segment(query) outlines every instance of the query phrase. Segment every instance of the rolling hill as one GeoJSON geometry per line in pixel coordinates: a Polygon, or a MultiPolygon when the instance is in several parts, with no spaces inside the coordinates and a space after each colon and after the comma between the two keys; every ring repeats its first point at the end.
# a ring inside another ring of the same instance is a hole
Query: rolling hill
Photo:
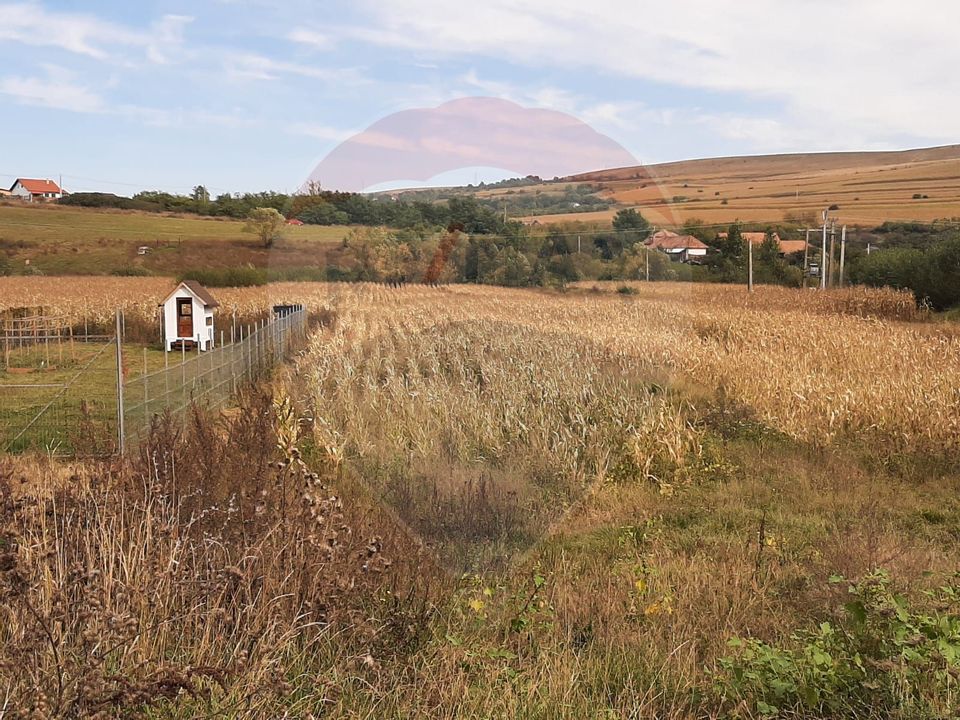
{"type": "MultiPolygon", "coordinates": [[[[872,226],[886,220],[923,221],[960,217],[960,144],[942,147],[894,152],[856,152],[793,154],[702,159],[595,171],[563,179],[568,183],[589,183],[596,186],[601,196],[614,200],[617,204],[606,211],[536,216],[540,223],[576,220],[607,222],[620,207],[636,207],[656,225],[678,225],[694,217],[709,223],[727,223],[736,219],[760,222],[779,222],[791,217],[816,216],[826,207],[838,205],[833,214],[840,222],[872,226]]],[[[512,193],[549,192],[555,182],[515,189],[512,193]]],[[[509,190],[499,189],[483,192],[483,196],[508,200],[509,190]]]]}

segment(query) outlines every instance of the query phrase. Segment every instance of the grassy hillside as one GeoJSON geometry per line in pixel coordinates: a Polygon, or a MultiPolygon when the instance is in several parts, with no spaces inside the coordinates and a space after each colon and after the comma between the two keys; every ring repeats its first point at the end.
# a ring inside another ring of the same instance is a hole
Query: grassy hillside
{"type": "MultiPolygon", "coordinates": [[[[839,205],[833,216],[848,224],[876,225],[886,220],[927,221],[960,216],[960,145],[922,150],[868,153],[824,153],[707,159],[598,171],[569,178],[571,182],[594,183],[600,187],[602,195],[616,200],[617,206],[602,212],[539,216],[539,222],[579,221],[608,221],[620,207],[637,207],[656,224],[675,225],[696,217],[710,223],[727,223],[736,220],[779,223],[790,216],[815,215],[830,205],[839,205]]],[[[530,187],[492,190],[482,195],[509,201],[509,194],[543,192],[556,185],[535,185],[530,187]]]]}
{"type": "Polygon", "coordinates": [[[285,238],[268,251],[261,246],[254,235],[243,231],[243,222],[233,220],[52,206],[27,206],[17,203],[2,203],[0,207],[0,255],[7,258],[16,274],[35,270],[47,274],[107,274],[112,272],[136,270],[162,275],[174,275],[186,269],[232,267],[249,263],[264,267],[289,268],[321,265],[335,261],[337,247],[347,231],[342,227],[303,226],[286,228],[285,238]],[[139,256],[136,249],[144,244],[152,249],[146,256],[139,256]]]}

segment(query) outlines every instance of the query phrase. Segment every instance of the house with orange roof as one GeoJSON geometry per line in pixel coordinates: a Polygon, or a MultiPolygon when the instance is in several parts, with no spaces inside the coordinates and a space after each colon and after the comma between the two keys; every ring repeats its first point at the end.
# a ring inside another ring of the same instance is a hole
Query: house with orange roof
{"type": "Polygon", "coordinates": [[[697,264],[701,263],[709,251],[709,247],[697,238],[691,235],[682,235],[663,229],[652,234],[643,242],[646,247],[659,250],[669,256],[672,260],[686,263],[697,264]]]}
{"type": "Polygon", "coordinates": [[[53,201],[62,197],[63,193],[58,184],[48,179],[39,179],[17,178],[11,187],[9,191],[12,196],[17,197],[26,202],[48,202],[53,201]]]}

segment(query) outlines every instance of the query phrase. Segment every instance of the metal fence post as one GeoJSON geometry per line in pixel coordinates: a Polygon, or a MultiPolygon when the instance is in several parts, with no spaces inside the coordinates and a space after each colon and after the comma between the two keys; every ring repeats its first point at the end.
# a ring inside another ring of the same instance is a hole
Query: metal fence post
{"type": "Polygon", "coordinates": [[[118,310],[116,314],[116,366],[117,374],[116,378],[117,384],[117,412],[118,428],[117,432],[118,444],[118,452],[122,458],[125,450],[124,406],[124,391],[123,370],[121,312],[118,310]]]}

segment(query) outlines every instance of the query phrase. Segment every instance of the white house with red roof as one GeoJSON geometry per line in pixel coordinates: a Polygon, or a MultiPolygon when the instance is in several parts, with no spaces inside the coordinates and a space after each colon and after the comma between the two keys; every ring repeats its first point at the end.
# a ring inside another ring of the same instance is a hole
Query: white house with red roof
{"type": "Polygon", "coordinates": [[[665,253],[673,260],[688,263],[700,264],[708,253],[709,247],[693,235],[682,235],[663,229],[654,233],[645,240],[644,245],[665,253]]]}
{"type": "Polygon", "coordinates": [[[61,198],[63,193],[58,184],[48,179],[39,179],[17,178],[9,190],[12,196],[17,197],[26,202],[49,202],[61,198]]]}

